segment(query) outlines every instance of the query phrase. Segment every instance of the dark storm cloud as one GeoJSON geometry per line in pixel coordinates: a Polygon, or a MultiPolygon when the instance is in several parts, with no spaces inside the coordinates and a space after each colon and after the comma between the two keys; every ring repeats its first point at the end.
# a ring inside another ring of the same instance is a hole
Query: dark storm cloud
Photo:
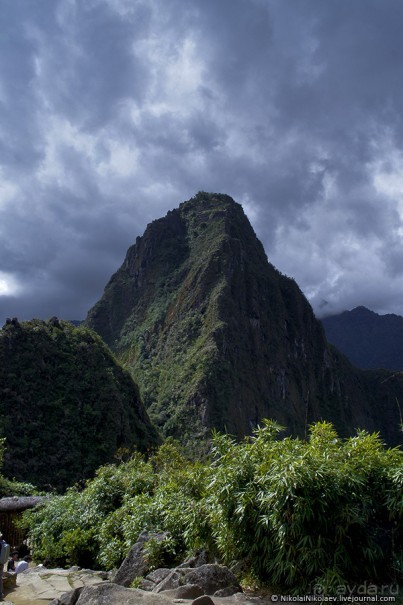
{"type": "Polygon", "coordinates": [[[0,316],[50,316],[81,318],[100,295],[108,278],[122,261],[127,248],[148,223],[200,190],[227,192],[244,205],[271,260],[281,271],[294,276],[318,312],[332,312],[364,303],[375,310],[402,313],[403,276],[401,270],[403,226],[402,74],[403,56],[400,27],[403,7],[399,0],[366,0],[327,2],[320,0],[169,0],[4,0],[0,8],[3,26],[0,45],[0,316]]]}

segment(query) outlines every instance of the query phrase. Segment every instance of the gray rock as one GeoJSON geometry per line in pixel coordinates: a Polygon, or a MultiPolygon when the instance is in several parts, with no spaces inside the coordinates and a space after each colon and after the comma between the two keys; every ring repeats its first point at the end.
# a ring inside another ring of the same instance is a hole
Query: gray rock
{"type": "Polygon", "coordinates": [[[146,579],[142,579],[139,586],[142,590],[151,591],[155,588],[156,584],[150,580],[146,579]]]}
{"type": "Polygon", "coordinates": [[[183,584],[195,584],[201,587],[205,595],[213,595],[216,591],[229,586],[236,586],[240,589],[239,585],[235,576],[227,567],[216,564],[206,564],[193,570],[185,575],[183,584]]]}
{"type": "Polygon", "coordinates": [[[215,592],[213,596],[218,597],[225,597],[232,596],[237,593],[242,592],[240,587],[238,586],[227,586],[227,587],[220,589],[215,592]]]}
{"type": "Polygon", "coordinates": [[[151,581],[157,584],[159,583],[167,577],[172,571],[172,569],[166,568],[160,568],[148,574],[147,573],[146,579],[151,581]]]}
{"type": "Polygon", "coordinates": [[[113,582],[122,586],[128,587],[136,577],[144,576],[148,572],[147,564],[143,556],[144,545],[148,540],[153,539],[157,541],[162,541],[167,537],[168,533],[156,533],[142,532],[139,537],[135,545],[134,544],[114,577],[113,582]]]}
{"type": "Polygon", "coordinates": [[[206,594],[195,599],[192,603],[192,605],[214,605],[214,601],[208,596],[206,594]]]}
{"type": "Polygon", "coordinates": [[[78,599],[83,589],[83,587],[79,587],[61,595],[58,600],[60,605],[76,605],[78,599]]]}
{"type": "Polygon", "coordinates": [[[84,588],[76,604],[77,605],[167,605],[172,605],[172,601],[162,595],[137,589],[129,589],[113,583],[104,583],[98,585],[84,588]]]}
{"type": "Polygon", "coordinates": [[[206,550],[198,550],[192,556],[185,560],[182,564],[178,566],[180,568],[187,567],[191,568],[200,567],[200,566],[208,563],[208,554],[206,550]]]}
{"type": "Polygon", "coordinates": [[[110,580],[112,573],[107,571],[101,570],[97,570],[85,569],[77,568],[80,572],[98,577],[102,580],[110,580]]]}
{"type": "Polygon", "coordinates": [[[257,596],[252,596],[249,594],[245,594],[241,592],[234,594],[233,596],[233,600],[234,604],[241,605],[263,605],[268,602],[267,601],[267,600],[257,596]]]}
{"type": "Polygon", "coordinates": [[[190,584],[180,586],[177,590],[176,594],[176,598],[181,599],[195,599],[198,597],[203,595],[203,590],[198,585],[190,584]]]}
{"type": "Polygon", "coordinates": [[[153,590],[153,592],[159,593],[165,590],[175,589],[179,587],[181,583],[182,574],[175,569],[170,571],[169,575],[157,585],[153,590]]]}
{"type": "Polygon", "coordinates": [[[16,583],[17,575],[14,573],[6,572],[8,571],[3,571],[2,573],[3,589],[6,590],[11,590],[15,588],[16,587],[16,583]]]}
{"type": "Polygon", "coordinates": [[[76,605],[78,599],[84,587],[80,587],[61,595],[59,598],[56,598],[49,603],[49,605],[76,605]]]}
{"type": "Polygon", "coordinates": [[[190,572],[194,570],[194,568],[192,567],[184,566],[184,564],[181,564],[175,568],[181,575],[185,575],[190,572]]]}

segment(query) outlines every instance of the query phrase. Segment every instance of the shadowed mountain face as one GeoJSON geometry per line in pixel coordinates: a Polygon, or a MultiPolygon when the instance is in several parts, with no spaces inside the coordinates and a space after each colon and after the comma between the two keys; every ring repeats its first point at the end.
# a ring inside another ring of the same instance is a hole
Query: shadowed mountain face
{"type": "Polygon", "coordinates": [[[107,284],[103,297],[88,314],[86,324],[100,334],[132,373],[151,416],[165,435],[173,435],[186,443],[202,437],[213,427],[241,436],[249,433],[263,417],[274,418],[295,434],[305,435],[308,424],[321,418],[331,420],[343,435],[351,434],[357,426],[380,431],[391,444],[399,439],[399,415],[395,400],[396,393],[403,394],[403,381],[386,373],[365,373],[351,366],[348,361],[326,342],[322,326],[295,282],[279,273],[267,260],[265,253],[240,205],[225,195],[201,193],[148,226],[145,232],[128,251],[124,263],[107,284]]]}
{"type": "Polygon", "coordinates": [[[117,363],[101,339],[87,329],[73,327],[69,322],[61,322],[55,318],[46,322],[35,320],[28,322],[8,321],[0,332],[0,434],[6,438],[6,452],[3,470],[6,475],[41,486],[51,486],[61,489],[90,476],[102,464],[112,461],[118,448],[123,447],[145,449],[159,442],[156,432],[151,425],[137,389],[129,375],[117,363]]]}
{"type": "Polygon", "coordinates": [[[338,315],[327,317],[322,320],[328,340],[347,356],[352,363],[361,368],[366,369],[384,368],[397,371],[403,371],[403,317],[393,314],[389,314],[381,316],[361,306],[350,311],[346,311],[338,315]]]}

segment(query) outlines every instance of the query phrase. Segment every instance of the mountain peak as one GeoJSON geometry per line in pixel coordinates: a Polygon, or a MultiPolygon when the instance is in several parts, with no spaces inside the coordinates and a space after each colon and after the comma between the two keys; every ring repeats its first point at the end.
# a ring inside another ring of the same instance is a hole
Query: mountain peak
{"type": "Polygon", "coordinates": [[[241,208],[241,205],[236,202],[232,197],[226,194],[201,191],[199,191],[195,196],[186,201],[182,202],[179,206],[180,209],[197,205],[202,205],[211,207],[218,206],[228,207],[229,206],[236,206],[241,208]]]}
{"type": "Polygon", "coordinates": [[[172,435],[190,444],[197,437],[203,439],[212,427],[240,436],[247,434],[265,417],[276,419],[295,434],[305,435],[308,424],[322,418],[333,421],[342,434],[351,433],[357,425],[373,430],[380,429],[368,407],[366,390],[353,368],[328,345],[321,326],[295,281],[280,274],[267,260],[265,252],[241,206],[228,195],[201,192],[148,226],[145,232],[128,251],[124,263],[107,284],[103,297],[89,313],[86,322],[105,339],[128,369],[137,383],[151,417],[165,435],[172,435]]]}
{"type": "Polygon", "coordinates": [[[358,315],[363,315],[372,316],[379,315],[373,311],[364,306],[361,305],[354,308],[350,311],[345,312],[350,313],[358,315]]]}

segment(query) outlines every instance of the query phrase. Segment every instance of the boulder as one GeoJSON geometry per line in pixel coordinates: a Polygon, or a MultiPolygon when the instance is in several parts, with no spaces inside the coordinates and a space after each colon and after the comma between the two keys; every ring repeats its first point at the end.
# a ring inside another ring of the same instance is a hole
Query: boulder
{"type": "Polygon", "coordinates": [[[157,585],[153,582],[144,578],[143,579],[142,578],[138,587],[146,591],[152,591],[156,586],[157,585]]]}
{"type": "Polygon", "coordinates": [[[137,589],[129,589],[113,583],[105,583],[94,586],[84,588],[76,604],[77,605],[111,605],[172,605],[172,601],[162,595],[137,589]]]}
{"type": "Polygon", "coordinates": [[[100,570],[93,570],[84,568],[80,568],[76,566],[74,567],[69,568],[68,572],[75,571],[76,571],[98,577],[99,579],[103,581],[107,580],[111,580],[112,572],[108,571],[100,570]]]}
{"type": "Polygon", "coordinates": [[[63,594],[58,598],[54,599],[49,605],[76,605],[78,599],[84,587],[74,588],[73,590],[63,594]]]}
{"type": "Polygon", "coordinates": [[[174,589],[180,587],[182,575],[179,570],[173,569],[165,579],[160,582],[153,590],[153,592],[159,593],[166,590],[174,589]]]}
{"type": "Polygon", "coordinates": [[[215,592],[213,596],[218,597],[227,597],[232,596],[237,593],[240,593],[241,591],[240,587],[238,585],[236,586],[228,586],[224,588],[220,589],[215,592]]]}
{"type": "Polygon", "coordinates": [[[199,567],[203,565],[208,563],[209,556],[206,550],[201,549],[196,551],[194,555],[185,560],[182,564],[177,567],[181,568],[186,567],[192,568],[199,567]]]}
{"type": "Polygon", "coordinates": [[[11,573],[6,571],[3,571],[2,578],[3,576],[3,589],[6,590],[10,590],[16,587],[16,582],[17,576],[15,573],[11,573]]]}
{"type": "Polygon", "coordinates": [[[150,533],[145,531],[141,533],[136,543],[132,547],[117,572],[113,580],[114,583],[125,587],[129,587],[135,578],[143,576],[147,573],[148,569],[147,563],[144,558],[143,553],[145,544],[148,540],[153,539],[157,541],[162,541],[167,537],[168,533],[150,533]]]}
{"type": "Polygon", "coordinates": [[[237,587],[239,591],[242,591],[235,576],[227,567],[216,564],[206,564],[194,569],[185,575],[183,583],[186,584],[194,584],[200,586],[205,595],[214,595],[215,592],[229,586],[237,587]]]}
{"type": "Polygon", "coordinates": [[[148,574],[147,573],[146,579],[154,583],[155,584],[157,584],[164,580],[172,571],[172,569],[168,568],[160,568],[148,574]]]}
{"type": "Polygon", "coordinates": [[[214,605],[214,601],[208,596],[206,594],[195,599],[192,603],[192,605],[214,605]]]}
{"type": "Polygon", "coordinates": [[[69,592],[64,594],[59,598],[60,604],[61,605],[76,605],[76,603],[83,589],[83,587],[78,587],[80,588],[76,588],[69,592]]]}
{"type": "Polygon", "coordinates": [[[203,595],[203,590],[197,585],[192,584],[188,584],[179,587],[176,592],[176,599],[195,599],[198,597],[203,595]]]}

